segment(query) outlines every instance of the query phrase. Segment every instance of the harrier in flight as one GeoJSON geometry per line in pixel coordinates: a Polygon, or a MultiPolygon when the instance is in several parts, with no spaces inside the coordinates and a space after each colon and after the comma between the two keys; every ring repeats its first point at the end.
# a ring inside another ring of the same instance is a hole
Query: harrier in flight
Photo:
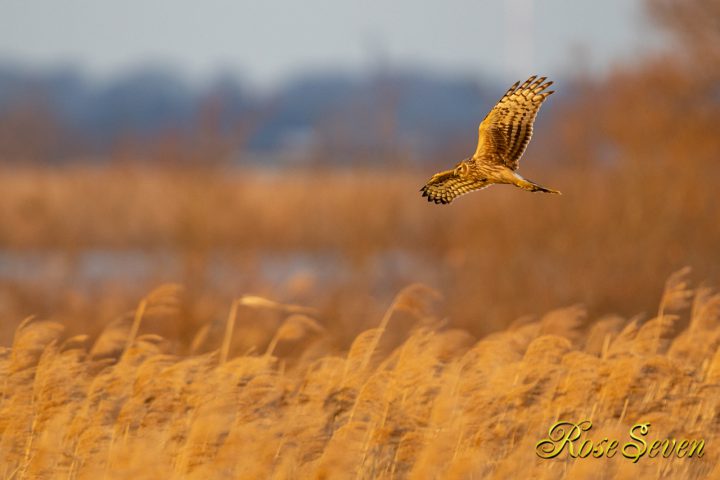
{"type": "Polygon", "coordinates": [[[545,82],[546,77],[532,76],[521,85],[519,81],[510,88],[480,124],[478,145],[474,154],[460,162],[454,169],[435,174],[420,191],[431,202],[447,204],[457,197],[475,190],[479,190],[495,183],[510,184],[532,192],[560,193],[560,192],[540,185],[524,178],[517,173],[518,163],[532,136],[533,123],[542,103],[554,91],[545,91],[553,82],[545,82]]]}

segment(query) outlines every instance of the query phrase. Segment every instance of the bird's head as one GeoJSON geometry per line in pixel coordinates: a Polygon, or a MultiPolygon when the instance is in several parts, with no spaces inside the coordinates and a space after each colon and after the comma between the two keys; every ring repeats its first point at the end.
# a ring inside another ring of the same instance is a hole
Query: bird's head
{"type": "Polygon", "coordinates": [[[455,176],[463,177],[465,176],[469,173],[470,167],[469,162],[472,158],[467,158],[463,160],[454,168],[453,172],[455,176]]]}

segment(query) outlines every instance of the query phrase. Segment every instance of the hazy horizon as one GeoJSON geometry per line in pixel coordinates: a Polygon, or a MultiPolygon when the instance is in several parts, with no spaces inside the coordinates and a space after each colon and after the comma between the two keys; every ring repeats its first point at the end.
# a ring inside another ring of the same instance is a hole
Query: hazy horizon
{"type": "Polygon", "coordinates": [[[467,0],[428,3],[420,7],[409,0],[399,0],[388,6],[376,0],[363,4],[313,0],[301,4],[210,2],[203,3],[130,0],[119,4],[79,0],[57,4],[50,2],[10,3],[0,18],[0,61],[18,63],[26,67],[40,69],[71,65],[100,81],[152,63],[172,68],[194,81],[203,81],[224,74],[237,76],[261,88],[273,88],[289,78],[320,69],[356,73],[384,67],[389,69],[418,68],[446,73],[501,78],[537,73],[558,76],[584,71],[603,72],[616,61],[626,61],[658,45],[660,36],[644,18],[643,0],[563,3],[557,0],[510,0],[503,2],[474,2],[467,0]]]}

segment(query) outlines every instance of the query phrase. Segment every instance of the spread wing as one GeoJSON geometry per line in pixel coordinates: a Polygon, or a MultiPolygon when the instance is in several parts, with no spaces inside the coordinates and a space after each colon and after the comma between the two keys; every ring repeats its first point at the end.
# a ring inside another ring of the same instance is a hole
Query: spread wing
{"type": "Polygon", "coordinates": [[[479,190],[490,185],[485,179],[458,175],[455,170],[449,170],[435,174],[421,190],[424,197],[427,197],[429,202],[448,204],[455,198],[475,190],[479,190]]]}
{"type": "Polygon", "coordinates": [[[478,146],[473,158],[477,160],[488,161],[505,165],[513,170],[517,169],[519,160],[526,148],[532,136],[533,124],[538,111],[543,102],[554,91],[544,91],[554,82],[550,81],[545,83],[546,77],[531,76],[521,86],[519,81],[510,88],[480,124],[478,146]]]}

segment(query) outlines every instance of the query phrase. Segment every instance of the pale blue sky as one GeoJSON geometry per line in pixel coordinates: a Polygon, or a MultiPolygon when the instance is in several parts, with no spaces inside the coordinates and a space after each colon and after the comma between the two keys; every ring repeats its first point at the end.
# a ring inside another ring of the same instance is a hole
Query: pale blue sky
{"type": "Polygon", "coordinates": [[[319,68],[358,71],[385,61],[388,65],[425,67],[441,72],[521,78],[532,72],[558,76],[582,67],[601,72],[615,61],[629,61],[660,42],[643,15],[643,0],[514,0],[496,1],[464,0],[427,1],[411,0],[297,0],[293,1],[77,0],[2,0],[0,11],[0,60],[10,60],[41,67],[72,63],[101,78],[121,73],[129,68],[154,62],[170,65],[196,79],[207,78],[220,71],[238,74],[260,87],[275,85],[289,76],[319,68]]]}

